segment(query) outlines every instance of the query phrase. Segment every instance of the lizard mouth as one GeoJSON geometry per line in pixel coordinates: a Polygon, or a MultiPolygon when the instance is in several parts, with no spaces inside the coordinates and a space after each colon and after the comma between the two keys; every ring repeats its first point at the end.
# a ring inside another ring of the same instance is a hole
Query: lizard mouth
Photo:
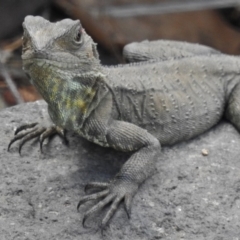
{"type": "Polygon", "coordinates": [[[30,68],[34,65],[36,65],[40,67],[48,66],[52,66],[51,67],[63,70],[69,70],[80,69],[81,64],[74,61],[74,59],[69,60],[71,61],[66,61],[64,57],[61,58],[61,57],[56,58],[56,56],[52,58],[49,55],[46,59],[46,56],[43,57],[43,56],[36,54],[29,56],[29,54],[26,56],[25,57],[23,53],[22,57],[24,69],[27,70],[30,68]]]}

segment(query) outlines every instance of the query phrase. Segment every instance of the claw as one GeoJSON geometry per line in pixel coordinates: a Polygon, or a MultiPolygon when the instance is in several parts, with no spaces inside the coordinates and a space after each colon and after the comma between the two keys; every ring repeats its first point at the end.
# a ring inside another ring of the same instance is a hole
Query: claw
{"type": "Polygon", "coordinates": [[[64,140],[64,144],[67,145],[69,144],[68,139],[66,137],[66,130],[61,128],[57,126],[55,129],[57,134],[64,140]]]}
{"type": "Polygon", "coordinates": [[[43,152],[42,149],[43,144],[44,140],[57,132],[56,128],[54,127],[50,127],[52,128],[47,129],[41,134],[39,139],[40,143],[40,149],[41,153],[43,152]]]}
{"type": "Polygon", "coordinates": [[[56,132],[63,138],[65,138],[66,131],[63,129],[59,127],[56,127],[56,132]]]}
{"type": "Polygon", "coordinates": [[[103,219],[101,224],[101,228],[104,229],[109,221],[112,217],[116,211],[120,203],[123,199],[124,196],[118,196],[113,202],[111,205],[110,209],[108,211],[103,219]]]}
{"type": "Polygon", "coordinates": [[[39,140],[40,142],[40,150],[42,154],[43,152],[43,143],[45,139],[46,138],[41,138],[41,135],[39,140]]]}
{"type": "Polygon", "coordinates": [[[107,196],[101,201],[95,205],[86,212],[83,217],[83,225],[84,225],[87,218],[91,215],[100,210],[106,205],[112,201],[114,197],[114,194],[111,194],[107,196]]]}
{"type": "Polygon", "coordinates": [[[87,228],[87,226],[85,224],[87,217],[83,217],[82,224],[83,228],[87,228]]]}
{"type": "Polygon", "coordinates": [[[17,139],[13,138],[9,143],[8,146],[7,151],[9,151],[11,146],[17,139]]]}
{"type": "Polygon", "coordinates": [[[35,127],[38,123],[32,123],[30,124],[26,124],[21,126],[16,129],[14,135],[17,135],[20,131],[35,127]]]}
{"type": "Polygon", "coordinates": [[[106,227],[113,216],[116,212],[121,202],[124,201],[124,207],[126,211],[129,220],[131,216],[131,206],[132,200],[138,186],[139,185],[133,185],[123,182],[111,181],[110,183],[94,182],[88,183],[85,187],[85,191],[92,188],[100,188],[100,192],[89,194],[81,198],[78,204],[77,209],[79,210],[80,205],[91,200],[98,200],[97,204],[93,206],[84,214],[82,222],[84,228],[86,226],[86,222],[87,218],[91,216],[96,212],[102,210],[106,205],[110,206],[102,220],[100,227],[102,232],[106,227]]]}
{"type": "Polygon", "coordinates": [[[90,200],[94,200],[104,197],[106,197],[109,192],[109,190],[106,190],[104,191],[92,194],[85,196],[80,199],[78,204],[77,206],[77,210],[79,210],[80,205],[90,200]]]}
{"type": "Polygon", "coordinates": [[[68,145],[69,143],[68,138],[67,140],[66,133],[67,131],[64,129],[60,129],[60,132],[57,127],[57,131],[59,135],[63,138],[65,145],[68,145]],[[60,133],[61,131],[61,135],[60,133]]]}
{"type": "Polygon", "coordinates": [[[19,147],[18,152],[21,157],[21,151],[23,144],[20,144],[19,147]]]}
{"type": "Polygon", "coordinates": [[[124,203],[124,207],[127,214],[129,220],[131,217],[131,210],[132,196],[128,195],[126,197],[125,195],[124,203]]]}
{"type": "Polygon", "coordinates": [[[22,138],[22,139],[19,145],[19,153],[21,156],[21,151],[22,147],[24,144],[26,142],[38,136],[43,132],[44,132],[45,129],[43,128],[41,128],[35,131],[32,131],[22,138]]]}
{"type": "Polygon", "coordinates": [[[28,131],[28,132],[17,134],[19,135],[15,135],[15,136],[10,142],[8,146],[8,152],[10,148],[13,143],[18,140],[22,138],[23,138],[30,133],[34,132],[36,129],[34,128],[34,129],[28,131]]]}
{"type": "Polygon", "coordinates": [[[62,137],[64,138],[66,144],[68,142],[65,136],[65,130],[64,130],[61,128],[56,126],[48,127],[37,127],[35,126],[39,123],[32,123],[30,124],[26,124],[17,128],[15,132],[15,135],[8,145],[8,151],[9,151],[12,144],[16,141],[21,139],[18,150],[20,155],[21,155],[21,150],[23,145],[28,141],[39,136],[40,136],[40,149],[42,153],[42,151],[43,143],[45,139],[57,133],[58,134],[62,137]],[[26,132],[20,133],[23,130],[27,130],[26,132]]]}
{"type": "Polygon", "coordinates": [[[109,183],[92,182],[91,182],[87,184],[86,185],[84,189],[85,193],[86,192],[90,189],[95,188],[99,188],[103,190],[108,188],[109,187],[109,183]]]}

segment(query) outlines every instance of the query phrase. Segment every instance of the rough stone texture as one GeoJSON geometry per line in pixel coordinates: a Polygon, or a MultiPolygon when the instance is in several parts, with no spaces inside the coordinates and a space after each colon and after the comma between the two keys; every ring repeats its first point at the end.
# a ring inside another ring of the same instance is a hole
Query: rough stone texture
{"type": "Polygon", "coordinates": [[[37,141],[32,141],[23,146],[21,158],[18,153],[16,142],[7,153],[7,144],[13,136],[14,128],[22,124],[44,118],[47,113],[46,104],[42,101],[30,103],[6,109],[0,113],[2,122],[0,145],[1,162],[0,177],[0,231],[1,239],[29,240],[44,239],[72,240],[79,239],[162,239],[166,240],[179,239],[218,240],[223,239],[240,240],[240,135],[229,123],[221,123],[210,131],[191,141],[164,148],[158,162],[155,174],[143,184],[133,202],[131,220],[128,219],[122,206],[117,212],[102,237],[98,227],[102,213],[86,221],[89,228],[84,229],[81,224],[83,214],[91,204],[87,204],[81,207],[78,213],[76,209],[79,197],[84,194],[84,185],[89,181],[110,179],[116,174],[128,155],[109,149],[102,148],[70,133],[68,134],[69,146],[64,145],[59,137],[55,137],[48,143],[44,144],[44,154],[40,153],[37,141]],[[202,149],[208,149],[208,156],[202,156],[202,149]]]}

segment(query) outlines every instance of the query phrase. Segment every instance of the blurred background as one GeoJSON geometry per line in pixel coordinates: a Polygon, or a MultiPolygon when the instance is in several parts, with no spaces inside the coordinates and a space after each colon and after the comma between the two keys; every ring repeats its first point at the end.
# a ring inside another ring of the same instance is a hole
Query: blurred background
{"type": "Polygon", "coordinates": [[[30,101],[34,101],[41,98],[34,88],[28,81],[26,76],[21,68],[21,51],[22,23],[26,15],[40,15],[52,21],[56,21],[65,18],[80,19],[84,28],[93,37],[94,41],[98,43],[98,47],[102,63],[106,65],[111,65],[123,62],[122,53],[122,49],[125,44],[135,41],[163,39],[177,40],[203,44],[210,46],[228,54],[240,55],[240,0],[6,0],[0,0],[0,109],[17,104],[30,101]]]}

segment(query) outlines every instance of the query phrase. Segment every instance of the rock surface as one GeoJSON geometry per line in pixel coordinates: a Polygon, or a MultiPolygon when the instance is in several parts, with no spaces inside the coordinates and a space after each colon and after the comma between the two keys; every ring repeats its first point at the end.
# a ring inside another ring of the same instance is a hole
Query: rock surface
{"type": "Polygon", "coordinates": [[[22,157],[18,153],[18,143],[14,143],[11,150],[7,153],[7,144],[13,136],[14,129],[21,124],[39,121],[47,115],[46,104],[42,101],[25,104],[6,109],[0,113],[2,123],[0,145],[1,162],[0,177],[0,231],[1,239],[30,240],[45,239],[72,240],[83,239],[87,240],[102,239],[162,239],[166,240],[183,239],[212,240],[229,239],[236,240],[240,239],[240,135],[230,124],[225,122],[221,123],[210,131],[191,141],[164,148],[157,164],[155,174],[144,183],[135,197],[132,208],[132,216],[129,221],[122,205],[114,216],[109,227],[102,233],[97,228],[103,213],[88,219],[86,223],[89,228],[83,228],[81,224],[83,213],[90,207],[91,203],[82,206],[78,213],[76,209],[79,198],[84,195],[84,186],[87,182],[97,180],[109,180],[120,168],[129,155],[109,149],[102,148],[70,133],[67,136],[69,140],[69,146],[64,145],[59,137],[55,137],[44,145],[44,154],[40,153],[38,142],[34,140],[25,144],[22,150],[22,157]],[[203,148],[209,152],[207,156],[202,155],[203,148]]]}

